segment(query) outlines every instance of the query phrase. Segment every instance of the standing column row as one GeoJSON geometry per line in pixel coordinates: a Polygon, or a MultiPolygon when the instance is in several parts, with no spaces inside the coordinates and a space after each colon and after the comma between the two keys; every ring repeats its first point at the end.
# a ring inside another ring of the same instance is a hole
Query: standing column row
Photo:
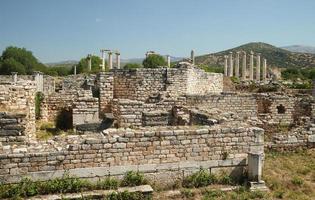
{"type": "Polygon", "coordinates": [[[249,63],[249,69],[247,73],[247,58],[246,53],[247,52],[243,51],[241,52],[236,52],[236,56],[234,60],[233,57],[233,52],[230,52],[228,56],[224,54],[224,76],[233,77],[231,76],[240,77],[242,81],[243,80],[254,80],[261,81],[259,80],[265,81],[267,77],[267,60],[263,59],[261,68],[261,55],[259,52],[255,57],[252,51],[250,52],[249,63]],[[240,68],[240,64],[241,60],[240,58],[240,54],[242,54],[242,62],[241,71],[240,68]],[[254,67],[254,60],[256,57],[256,63],[255,61],[256,66],[254,67]],[[256,70],[254,75],[254,68],[256,70]]]}

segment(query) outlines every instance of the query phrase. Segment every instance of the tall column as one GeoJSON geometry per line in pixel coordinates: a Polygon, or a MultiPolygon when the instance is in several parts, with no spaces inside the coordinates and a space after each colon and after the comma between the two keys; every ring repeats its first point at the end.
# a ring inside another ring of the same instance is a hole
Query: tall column
{"type": "Polygon", "coordinates": [[[239,77],[239,66],[240,56],[240,52],[237,52],[236,54],[235,69],[235,76],[238,77],[239,77]]]}
{"type": "Polygon", "coordinates": [[[74,65],[74,75],[78,74],[77,73],[77,67],[78,66],[74,65]]]}
{"type": "Polygon", "coordinates": [[[120,69],[120,53],[118,52],[115,53],[116,57],[116,68],[119,69],[120,69]]]}
{"type": "Polygon", "coordinates": [[[166,56],[167,60],[167,65],[170,69],[171,65],[171,59],[170,55],[168,55],[166,56]]]}
{"type": "Polygon", "coordinates": [[[110,50],[108,53],[108,59],[109,69],[112,69],[113,65],[111,64],[113,64],[112,59],[112,53],[110,50]]]}
{"type": "Polygon", "coordinates": [[[228,76],[228,56],[226,55],[224,55],[224,76],[228,76]]]}
{"type": "Polygon", "coordinates": [[[254,54],[252,50],[250,53],[250,67],[249,71],[250,69],[249,80],[253,80],[253,79],[254,69],[253,71],[254,65],[253,67],[254,63],[254,55],[252,54],[254,54]]]}
{"type": "Polygon", "coordinates": [[[105,52],[108,50],[101,49],[100,52],[101,50],[102,58],[102,62],[101,67],[102,71],[105,71],[105,52]]]}
{"type": "Polygon", "coordinates": [[[233,76],[233,52],[230,52],[229,55],[229,65],[228,76],[231,77],[233,76]]]}
{"type": "Polygon", "coordinates": [[[263,59],[263,63],[262,76],[262,80],[265,81],[267,76],[267,60],[265,59],[263,59]]]}
{"type": "Polygon", "coordinates": [[[242,69],[242,73],[241,80],[244,80],[242,81],[246,80],[246,74],[247,76],[246,67],[247,64],[246,61],[247,58],[246,57],[246,53],[244,50],[243,54],[243,58],[242,69]]]}
{"type": "Polygon", "coordinates": [[[260,81],[260,71],[261,69],[260,64],[261,66],[260,59],[260,53],[257,54],[256,69],[256,80],[259,81],[260,81]]]}
{"type": "Polygon", "coordinates": [[[87,57],[88,65],[88,71],[91,71],[92,69],[92,62],[91,64],[92,59],[92,55],[90,54],[89,53],[87,57]]]}
{"type": "Polygon", "coordinates": [[[191,60],[192,64],[195,64],[195,59],[194,50],[191,50],[191,60]]]}
{"type": "Polygon", "coordinates": [[[18,72],[11,72],[12,76],[12,80],[15,85],[17,82],[17,76],[18,72]]]}

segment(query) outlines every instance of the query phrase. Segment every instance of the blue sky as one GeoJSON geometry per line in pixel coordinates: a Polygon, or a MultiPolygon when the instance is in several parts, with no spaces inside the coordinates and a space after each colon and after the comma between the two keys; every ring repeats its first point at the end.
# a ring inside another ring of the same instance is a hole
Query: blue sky
{"type": "Polygon", "coordinates": [[[99,48],[120,50],[123,58],[143,57],[147,50],[154,50],[162,54],[169,54],[175,56],[189,56],[190,50],[194,49],[197,55],[214,52],[237,46],[249,42],[260,41],[279,46],[298,44],[315,46],[315,0],[309,0],[166,0],[0,0],[0,51],[2,52],[7,46],[12,45],[29,49],[43,62],[52,62],[66,60],[78,60],[89,53],[99,55],[99,48]]]}

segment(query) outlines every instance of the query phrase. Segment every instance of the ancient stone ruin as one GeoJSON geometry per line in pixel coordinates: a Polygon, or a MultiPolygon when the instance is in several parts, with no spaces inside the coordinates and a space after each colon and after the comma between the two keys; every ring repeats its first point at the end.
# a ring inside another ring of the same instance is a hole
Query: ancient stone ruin
{"type": "MultiPolygon", "coordinates": [[[[20,76],[15,73],[10,76],[1,76],[0,97],[0,181],[4,183],[16,183],[25,175],[37,180],[45,180],[55,177],[60,177],[65,171],[82,178],[104,177],[109,175],[119,176],[130,170],[143,172],[153,180],[171,181],[170,177],[182,177],[203,168],[215,173],[221,170],[226,170],[236,178],[247,171],[252,187],[264,188],[262,177],[263,169],[264,148],[283,149],[302,147],[313,147],[315,143],[315,104],[312,96],[283,93],[243,93],[223,91],[223,74],[206,72],[194,65],[194,52],[192,51],[191,63],[181,62],[175,68],[163,67],[152,69],[120,69],[120,54],[116,51],[116,66],[112,66],[112,51],[101,50],[104,59],[101,68],[105,67],[105,52],[109,52],[109,63],[110,71],[87,75],[72,75],[58,80],[38,72],[31,76],[20,76]],[[61,116],[67,127],[74,131],[76,135],[59,136],[43,141],[36,139],[35,120],[48,121],[56,121],[61,116]],[[274,133],[268,141],[264,140],[265,130],[274,125],[294,126],[288,134],[274,133]],[[39,105],[35,105],[35,97],[39,92],[44,96],[39,105]],[[36,109],[41,110],[36,117],[36,109]]],[[[240,76],[244,79],[253,80],[253,54],[250,55],[250,68],[248,77],[245,52],[241,71],[239,65],[240,53],[237,53],[234,71],[232,54],[228,55],[230,66],[228,71],[228,57],[225,56],[224,76],[240,76]]],[[[266,59],[263,60],[262,74],[260,74],[260,56],[257,54],[256,80],[267,81],[266,70],[266,59]]]]}

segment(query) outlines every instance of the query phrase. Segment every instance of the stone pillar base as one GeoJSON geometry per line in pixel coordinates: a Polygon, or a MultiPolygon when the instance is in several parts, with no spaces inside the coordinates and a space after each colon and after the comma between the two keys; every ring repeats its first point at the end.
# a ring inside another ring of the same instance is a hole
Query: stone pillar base
{"type": "Polygon", "coordinates": [[[249,182],[250,190],[251,191],[269,191],[269,188],[266,186],[264,181],[259,181],[261,182],[249,182]]]}

